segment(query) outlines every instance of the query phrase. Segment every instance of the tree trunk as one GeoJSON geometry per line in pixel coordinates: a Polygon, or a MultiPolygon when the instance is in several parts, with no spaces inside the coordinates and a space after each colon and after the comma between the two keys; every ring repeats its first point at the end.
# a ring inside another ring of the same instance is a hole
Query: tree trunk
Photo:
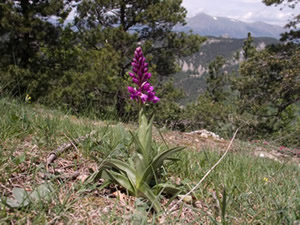
{"type": "Polygon", "coordinates": [[[126,101],[125,103],[125,98],[124,94],[122,90],[119,90],[117,93],[117,100],[116,107],[118,118],[122,119],[122,120],[126,119],[124,118],[125,116],[125,107],[126,101]]]}

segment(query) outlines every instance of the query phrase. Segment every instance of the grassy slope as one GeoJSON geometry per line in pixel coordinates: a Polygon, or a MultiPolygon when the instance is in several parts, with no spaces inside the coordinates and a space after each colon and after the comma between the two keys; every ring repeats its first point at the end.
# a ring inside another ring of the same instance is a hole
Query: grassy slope
{"type": "MultiPolygon", "coordinates": [[[[113,157],[126,159],[133,148],[127,125],[107,126],[105,122],[93,121],[68,115],[46,109],[40,106],[20,103],[3,97],[0,101],[0,197],[4,203],[12,194],[12,190],[17,187],[26,189],[29,193],[42,183],[52,184],[53,189],[49,198],[41,198],[25,207],[17,208],[10,208],[0,203],[0,224],[40,224],[53,223],[74,224],[78,223],[89,224],[140,224],[144,221],[154,223],[160,220],[172,224],[210,224],[224,222],[230,224],[293,224],[296,220],[300,221],[300,169],[298,165],[290,163],[279,163],[269,159],[255,157],[248,152],[252,149],[247,145],[240,145],[240,149],[229,154],[204,182],[202,186],[194,193],[194,205],[184,205],[173,215],[166,218],[152,215],[146,210],[147,206],[142,200],[127,197],[119,200],[108,197],[115,191],[116,187],[101,189],[101,182],[96,185],[86,185],[83,181],[88,174],[97,167],[95,160],[101,160],[108,157],[113,157]],[[64,143],[91,132],[96,131],[95,135],[62,154],[48,170],[45,164],[48,154],[64,143]],[[77,172],[81,174],[76,179],[66,178],[77,172]]],[[[218,159],[222,153],[217,147],[211,148],[205,146],[196,150],[188,149],[178,155],[181,161],[166,166],[164,178],[177,183],[183,190],[187,191],[196,184],[218,159]]]]}

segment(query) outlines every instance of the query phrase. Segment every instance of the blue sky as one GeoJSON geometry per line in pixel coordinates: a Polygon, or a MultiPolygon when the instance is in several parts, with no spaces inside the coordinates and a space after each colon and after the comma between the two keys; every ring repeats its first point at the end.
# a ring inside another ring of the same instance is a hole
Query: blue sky
{"type": "Polygon", "coordinates": [[[292,16],[298,12],[300,7],[299,6],[292,10],[286,7],[280,10],[281,6],[265,6],[262,2],[262,0],[183,0],[183,5],[188,11],[188,17],[192,16],[200,12],[203,12],[213,16],[221,16],[228,17],[240,20],[247,22],[251,22],[260,21],[272,24],[281,25],[285,25],[292,16]]]}

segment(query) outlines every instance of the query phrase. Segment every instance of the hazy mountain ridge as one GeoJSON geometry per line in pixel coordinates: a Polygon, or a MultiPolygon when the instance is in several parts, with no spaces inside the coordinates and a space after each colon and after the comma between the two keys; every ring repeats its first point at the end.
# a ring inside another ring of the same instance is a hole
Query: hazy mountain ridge
{"type": "Polygon", "coordinates": [[[246,38],[248,32],[252,32],[251,33],[253,37],[271,37],[279,39],[281,34],[285,31],[282,27],[261,22],[246,23],[235,19],[224,17],[216,17],[208,15],[204,13],[200,13],[192,17],[187,19],[187,24],[184,26],[178,26],[174,29],[177,31],[182,31],[187,32],[191,30],[196,34],[204,36],[214,36],[218,37],[222,36],[234,38],[246,38]]]}

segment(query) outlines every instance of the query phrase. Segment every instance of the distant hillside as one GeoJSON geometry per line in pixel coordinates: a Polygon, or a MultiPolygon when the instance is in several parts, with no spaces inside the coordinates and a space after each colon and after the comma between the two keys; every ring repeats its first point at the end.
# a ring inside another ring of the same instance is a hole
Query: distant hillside
{"type": "Polygon", "coordinates": [[[200,13],[195,16],[187,19],[187,25],[182,27],[177,26],[174,30],[187,32],[193,29],[193,33],[198,34],[204,36],[218,36],[216,37],[224,36],[234,38],[246,38],[248,32],[252,32],[251,33],[253,37],[268,37],[279,38],[280,34],[284,32],[284,30],[282,27],[261,22],[248,23],[229,18],[223,17],[216,17],[210,16],[204,13],[200,13]]]}
{"type": "MultiPolygon", "coordinates": [[[[206,87],[205,78],[208,71],[208,65],[218,56],[223,56],[226,60],[226,65],[224,68],[225,71],[229,72],[238,67],[239,62],[243,59],[239,61],[233,59],[237,52],[241,52],[242,47],[245,39],[222,38],[212,37],[208,37],[208,39],[202,46],[199,52],[189,57],[181,59],[179,63],[182,69],[182,72],[177,73],[173,76],[176,86],[183,89],[185,91],[186,97],[181,103],[184,104],[196,100],[200,93],[204,91],[206,87]]],[[[259,49],[263,49],[267,45],[278,43],[278,40],[271,38],[254,38],[254,42],[255,46],[259,49]]]]}

